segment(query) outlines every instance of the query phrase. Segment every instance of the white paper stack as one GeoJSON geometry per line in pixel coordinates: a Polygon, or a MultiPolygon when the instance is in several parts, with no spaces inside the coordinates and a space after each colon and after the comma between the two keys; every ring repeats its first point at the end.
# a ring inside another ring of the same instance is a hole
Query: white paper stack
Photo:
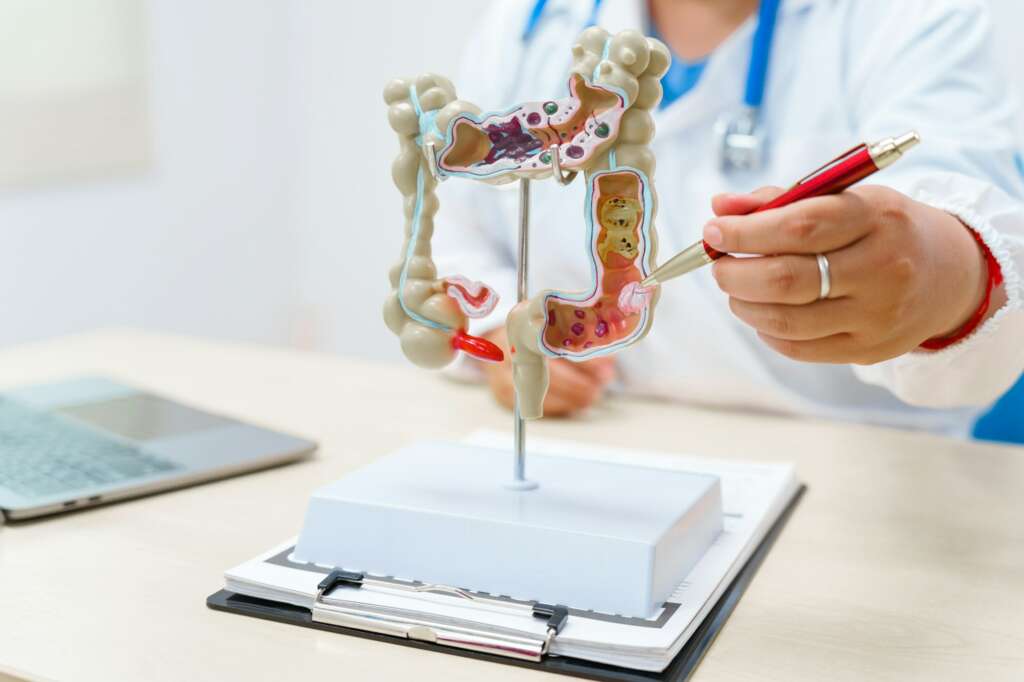
{"type": "MultiPolygon", "coordinates": [[[[647,466],[720,476],[725,518],[723,532],[691,572],[681,577],[677,589],[661,609],[647,618],[630,617],[571,609],[566,625],[551,642],[550,654],[646,671],[662,671],[687,642],[799,490],[792,464],[743,463],[660,453],[605,449],[577,443],[530,439],[531,452],[647,466]]],[[[499,636],[544,639],[546,622],[495,603],[492,596],[484,603],[447,594],[389,589],[386,583],[413,580],[415,576],[384,577],[362,587],[340,587],[322,599],[321,610],[337,609],[339,613],[352,613],[354,609],[371,619],[434,622],[449,628],[499,636]]],[[[309,608],[313,606],[319,582],[334,568],[297,562],[292,557],[293,539],[225,573],[226,590],[244,595],[309,608]]],[[[474,444],[493,447],[507,446],[507,433],[481,432],[468,439],[474,444]]],[[[474,586],[458,586],[472,591],[474,586]]]]}

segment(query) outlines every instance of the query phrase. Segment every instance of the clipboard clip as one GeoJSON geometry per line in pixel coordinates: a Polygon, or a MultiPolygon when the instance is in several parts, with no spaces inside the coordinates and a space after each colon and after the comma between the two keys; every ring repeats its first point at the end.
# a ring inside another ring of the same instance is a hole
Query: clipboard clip
{"type": "Polygon", "coordinates": [[[511,602],[469,592],[463,589],[434,584],[393,582],[374,578],[364,573],[334,570],[319,583],[312,610],[312,620],[321,623],[351,628],[527,661],[540,662],[550,651],[555,638],[565,626],[569,616],[568,607],[561,605],[511,602]],[[355,588],[370,587],[387,591],[430,593],[447,595],[516,612],[522,615],[546,621],[545,635],[541,637],[500,632],[496,630],[481,630],[399,613],[370,610],[366,605],[346,600],[324,601],[335,589],[345,586],[355,588]]]}

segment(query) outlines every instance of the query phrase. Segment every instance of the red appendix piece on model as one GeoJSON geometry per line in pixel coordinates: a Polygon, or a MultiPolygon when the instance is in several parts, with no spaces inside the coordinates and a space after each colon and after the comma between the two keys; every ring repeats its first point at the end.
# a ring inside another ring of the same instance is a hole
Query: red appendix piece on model
{"type": "Polygon", "coordinates": [[[452,346],[456,349],[464,352],[480,360],[492,362],[502,362],[504,359],[504,354],[500,347],[486,339],[467,334],[465,330],[459,329],[454,334],[452,341],[452,346]]]}

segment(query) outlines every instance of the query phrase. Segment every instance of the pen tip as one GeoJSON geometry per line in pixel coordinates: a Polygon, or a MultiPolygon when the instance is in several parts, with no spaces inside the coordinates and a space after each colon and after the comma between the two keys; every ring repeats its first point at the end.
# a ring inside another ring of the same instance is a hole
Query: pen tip
{"type": "Polygon", "coordinates": [[[639,286],[643,288],[649,288],[657,285],[658,281],[656,277],[650,276],[640,282],[639,286]]]}
{"type": "Polygon", "coordinates": [[[920,143],[921,139],[919,135],[916,131],[911,131],[896,138],[894,142],[896,149],[901,153],[906,151],[920,143]]]}

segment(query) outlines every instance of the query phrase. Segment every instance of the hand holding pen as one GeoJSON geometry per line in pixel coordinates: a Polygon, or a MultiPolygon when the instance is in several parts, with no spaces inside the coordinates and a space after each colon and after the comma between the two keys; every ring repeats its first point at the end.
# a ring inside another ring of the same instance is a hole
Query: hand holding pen
{"type": "Polygon", "coordinates": [[[658,284],[714,261],[713,274],[737,318],[754,328],[765,343],[789,358],[814,362],[872,364],[914,350],[927,340],[952,335],[978,317],[1001,306],[1002,287],[993,289],[989,261],[975,236],[956,217],[883,186],[867,186],[841,191],[900,157],[903,151],[918,141],[913,133],[873,145],[862,145],[806,177],[787,191],[769,187],[748,195],[719,195],[711,203],[716,216],[704,228],[702,240],[655,270],[643,285],[658,284]],[[763,255],[759,258],[726,258],[729,253],[763,255]]]}

